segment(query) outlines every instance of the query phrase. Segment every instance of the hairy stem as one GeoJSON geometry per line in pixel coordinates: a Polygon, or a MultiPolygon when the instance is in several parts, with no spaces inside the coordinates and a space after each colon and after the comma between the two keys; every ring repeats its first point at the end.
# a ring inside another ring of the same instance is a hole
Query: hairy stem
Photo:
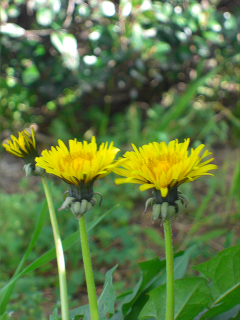
{"type": "Polygon", "coordinates": [[[79,219],[80,235],[81,242],[83,261],[86,281],[88,294],[90,312],[91,316],[91,320],[99,320],[99,318],[97,300],[96,290],[94,281],[93,272],[90,253],[88,240],[86,226],[85,216],[84,215],[79,219]]]}
{"type": "Polygon", "coordinates": [[[166,287],[166,320],[173,320],[174,318],[174,273],[173,252],[172,238],[171,229],[171,224],[170,219],[169,219],[164,222],[165,246],[166,258],[166,274],[167,278],[166,287]]]}

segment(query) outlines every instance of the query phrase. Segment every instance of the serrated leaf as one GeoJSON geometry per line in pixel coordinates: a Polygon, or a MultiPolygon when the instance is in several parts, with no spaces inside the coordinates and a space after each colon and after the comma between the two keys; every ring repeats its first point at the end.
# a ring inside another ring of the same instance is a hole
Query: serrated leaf
{"type": "Polygon", "coordinates": [[[85,320],[90,319],[90,313],[89,306],[88,304],[77,308],[75,308],[69,311],[69,315],[71,320],[78,320],[80,316],[85,318],[82,318],[85,320]]]}
{"type": "Polygon", "coordinates": [[[59,319],[58,316],[58,310],[56,307],[53,312],[53,314],[51,314],[49,320],[58,320],[59,319]]]}
{"type": "MultiPolygon", "coordinates": [[[[175,301],[174,320],[192,320],[200,312],[205,308],[212,302],[212,298],[208,287],[207,282],[204,278],[196,277],[192,277],[190,278],[186,278],[175,281],[175,301]]],[[[142,310],[140,314],[139,319],[145,319],[149,317],[153,317],[157,319],[165,319],[166,307],[166,285],[164,284],[157,288],[156,288],[149,293],[150,297],[148,301],[142,310]]]]}
{"type": "MultiPolygon", "coordinates": [[[[113,285],[112,280],[112,276],[117,267],[117,265],[111,269],[106,272],[105,276],[105,280],[103,290],[101,294],[98,299],[98,303],[99,317],[100,320],[104,320],[108,318],[106,316],[109,312],[109,314],[113,314],[114,312],[114,306],[115,298],[113,285]]],[[[70,310],[70,319],[74,320],[80,316],[84,317],[85,320],[90,319],[90,314],[89,305],[83,305],[85,306],[78,307],[74,309],[70,310]]]]}
{"type": "Polygon", "coordinates": [[[197,266],[194,267],[194,269],[199,271],[202,273],[212,281],[209,285],[214,301],[211,306],[211,309],[202,315],[201,319],[207,319],[211,318],[215,315],[220,314],[232,308],[239,303],[240,291],[240,245],[239,245],[226,249],[221,252],[214,258],[197,266]]]}
{"type": "Polygon", "coordinates": [[[115,297],[113,285],[112,281],[112,277],[113,273],[116,269],[118,265],[115,266],[106,272],[105,276],[105,280],[103,290],[101,294],[98,299],[99,312],[100,320],[103,319],[105,319],[107,314],[109,313],[112,314],[114,313],[114,309],[115,297]]]}

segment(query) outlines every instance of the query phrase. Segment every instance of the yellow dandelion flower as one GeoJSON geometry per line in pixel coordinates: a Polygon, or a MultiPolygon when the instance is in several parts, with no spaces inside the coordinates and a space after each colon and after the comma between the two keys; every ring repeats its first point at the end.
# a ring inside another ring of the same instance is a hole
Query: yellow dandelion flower
{"type": "Polygon", "coordinates": [[[187,149],[191,140],[188,138],[182,143],[178,143],[178,139],[169,142],[168,146],[165,142],[158,143],[156,142],[150,143],[139,148],[139,151],[134,144],[133,147],[134,151],[128,152],[125,153],[124,158],[127,160],[121,164],[122,168],[118,168],[114,169],[114,172],[126,178],[119,178],[115,180],[116,184],[131,183],[141,184],[140,190],[146,190],[150,188],[153,188],[160,191],[162,197],[167,197],[169,190],[182,184],[196,179],[203,175],[214,175],[208,172],[210,170],[217,169],[217,166],[213,164],[209,164],[213,159],[213,158],[203,161],[201,160],[212,153],[207,150],[200,156],[200,153],[204,147],[203,143],[195,149],[191,149],[190,155],[187,149]]]}
{"type": "Polygon", "coordinates": [[[120,149],[113,147],[113,143],[112,141],[108,148],[108,143],[102,143],[97,151],[96,137],[92,137],[90,144],[87,141],[79,142],[75,139],[73,140],[69,140],[69,150],[67,147],[61,140],[58,140],[59,146],[52,147],[50,151],[44,150],[42,153],[42,157],[36,157],[36,165],[45,169],[47,173],[53,174],[59,177],[67,183],[78,186],[80,182],[84,182],[86,184],[97,179],[105,176],[111,172],[116,166],[116,161],[114,161],[115,156],[120,149]]]}
{"type": "Polygon", "coordinates": [[[58,140],[58,146],[52,147],[50,151],[44,150],[42,153],[42,157],[35,158],[37,166],[45,169],[47,173],[56,175],[69,184],[68,196],[62,205],[59,210],[69,207],[78,218],[87,211],[95,204],[96,200],[94,196],[96,194],[102,195],[101,194],[93,192],[93,185],[94,181],[107,175],[115,168],[119,165],[119,162],[114,160],[116,155],[120,150],[114,146],[112,141],[109,146],[108,143],[102,143],[98,150],[95,137],[93,136],[89,144],[87,141],[79,142],[75,139],[73,140],[69,140],[69,148],[60,140],[58,140]]]}
{"type": "Polygon", "coordinates": [[[30,163],[34,164],[35,162],[35,158],[39,155],[37,150],[35,132],[33,128],[31,128],[31,133],[30,133],[26,130],[23,131],[18,133],[18,138],[12,135],[11,136],[12,141],[7,139],[7,143],[6,143],[1,144],[5,147],[6,151],[16,157],[23,158],[23,159],[26,163],[30,163]]]}

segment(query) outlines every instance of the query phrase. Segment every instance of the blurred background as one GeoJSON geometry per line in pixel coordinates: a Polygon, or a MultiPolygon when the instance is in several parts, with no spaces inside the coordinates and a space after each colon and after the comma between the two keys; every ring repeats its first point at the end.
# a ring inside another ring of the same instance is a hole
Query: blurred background
{"type": "MultiPolygon", "coordinates": [[[[191,184],[182,185],[180,189],[189,197],[189,206],[173,224],[173,231],[175,251],[183,250],[195,244],[191,259],[191,266],[213,257],[220,251],[239,242],[240,192],[239,150],[240,132],[240,104],[239,100],[240,82],[240,2],[235,0],[170,1],[136,0],[109,1],[55,0],[2,0],[0,9],[1,19],[1,85],[0,89],[1,109],[0,129],[1,141],[34,124],[40,150],[52,147],[60,137],[65,143],[72,138],[89,140],[95,134],[98,142],[111,141],[124,152],[131,149],[132,142],[137,146],[154,141],[168,141],[177,138],[181,141],[190,136],[192,148],[203,142],[212,153],[219,168],[214,177],[200,179],[191,184]]],[[[153,258],[157,255],[164,259],[163,231],[159,223],[151,224],[151,209],[143,216],[144,204],[151,192],[140,192],[137,185],[115,186],[113,173],[95,184],[95,190],[103,194],[104,199],[101,209],[97,206],[86,215],[89,222],[117,204],[121,204],[91,232],[91,248],[98,293],[101,292],[105,272],[118,262],[118,268],[114,275],[115,291],[119,293],[134,286],[139,277],[138,262],[153,258]]],[[[0,286],[4,285],[14,272],[30,240],[33,228],[44,200],[41,184],[38,178],[25,179],[22,161],[9,156],[1,146],[1,186],[0,197],[1,209],[0,232],[0,286]]],[[[13,311],[11,319],[47,319],[59,300],[56,261],[52,262],[18,280],[8,311],[13,311]]],[[[87,299],[79,243],[66,251],[69,291],[72,307],[85,303],[87,299]]],[[[54,246],[48,217],[41,235],[29,258],[29,263],[54,246]]],[[[58,213],[59,223],[63,239],[78,229],[71,211],[58,213]]],[[[56,208],[60,207],[67,185],[49,176],[52,181],[52,190],[56,208]]],[[[188,275],[194,275],[195,271],[189,268],[188,275]]]]}

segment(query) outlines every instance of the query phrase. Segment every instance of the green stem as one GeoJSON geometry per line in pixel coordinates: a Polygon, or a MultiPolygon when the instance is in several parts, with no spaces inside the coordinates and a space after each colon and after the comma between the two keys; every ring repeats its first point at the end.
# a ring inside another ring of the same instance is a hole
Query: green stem
{"type": "Polygon", "coordinates": [[[170,219],[169,219],[164,222],[165,246],[166,258],[166,274],[167,278],[166,287],[166,320],[173,320],[174,318],[174,273],[173,252],[172,238],[171,229],[171,224],[170,219]]]}
{"type": "Polygon", "coordinates": [[[65,265],[64,254],[58,226],[57,220],[53,203],[50,191],[48,187],[47,182],[45,177],[42,177],[42,181],[47,201],[49,210],[50,217],[54,238],[56,253],[58,269],[59,279],[60,292],[61,306],[61,310],[62,320],[69,320],[69,310],[68,306],[67,287],[66,274],[65,265]]]}
{"type": "Polygon", "coordinates": [[[89,303],[91,318],[91,320],[99,320],[98,308],[96,291],[93,274],[91,259],[87,234],[85,217],[84,215],[79,219],[80,235],[81,242],[83,261],[86,281],[88,294],[89,303]]]}

